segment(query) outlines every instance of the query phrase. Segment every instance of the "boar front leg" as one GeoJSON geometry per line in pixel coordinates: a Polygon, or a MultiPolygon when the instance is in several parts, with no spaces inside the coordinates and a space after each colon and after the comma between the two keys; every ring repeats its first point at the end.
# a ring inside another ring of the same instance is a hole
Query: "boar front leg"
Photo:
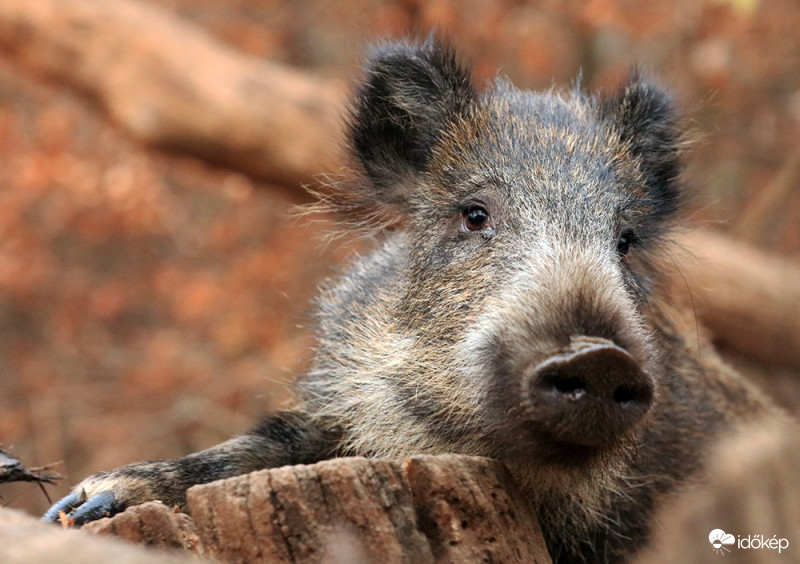
{"type": "Polygon", "coordinates": [[[121,512],[127,507],[158,499],[168,505],[186,509],[186,492],[189,487],[247,473],[259,469],[316,462],[334,456],[338,448],[340,435],[335,429],[305,414],[297,412],[284,412],[264,419],[250,432],[208,449],[178,459],[135,463],[91,476],[74,487],[71,493],[52,506],[43,517],[44,521],[56,522],[62,511],[77,525],[121,512]]]}

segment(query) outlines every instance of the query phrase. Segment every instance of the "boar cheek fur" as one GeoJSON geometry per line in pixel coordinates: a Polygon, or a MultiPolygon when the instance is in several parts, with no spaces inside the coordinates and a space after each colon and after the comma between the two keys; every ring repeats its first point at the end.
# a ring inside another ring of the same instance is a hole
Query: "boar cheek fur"
{"type": "Polygon", "coordinates": [[[328,207],[343,215],[359,209],[354,227],[378,230],[393,223],[373,252],[357,260],[341,278],[324,289],[319,300],[318,346],[313,367],[299,387],[306,411],[338,424],[344,434],[341,453],[402,457],[417,453],[454,452],[494,457],[505,462],[539,508],[550,552],[557,560],[616,560],[632,552],[646,536],[652,507],[659,497],[701,471],[703,453],[715,435],[768,410],[766,401],[708,351],[692,351],[682,335],[699,342],[692,326],[673,322],[665,305],[657,298],[669,227],[681,200],[680,153],[683,142],[668,95],[635,73],[616,95],[594,98],[577,91],[537,94],[518,91],[502,79],[480,93],[449,47],[432,38],[421,44],[398,42],[374,48],[349,120],[351,144],[363,181],[341,186],[325,199],[328,207]],[[654,382],[656,399],[647,416],[625,436],[597,452],[551,445],[527,424],[519,373],[581,335],[604,338],[627,350],[654,382]],[[461,229],[465,207],[477,199],[494,221],[491,233],[469,233],[461,229]],[[636,234],[630,256],[620,258],[614,243],[626,227],[636,234]]]}

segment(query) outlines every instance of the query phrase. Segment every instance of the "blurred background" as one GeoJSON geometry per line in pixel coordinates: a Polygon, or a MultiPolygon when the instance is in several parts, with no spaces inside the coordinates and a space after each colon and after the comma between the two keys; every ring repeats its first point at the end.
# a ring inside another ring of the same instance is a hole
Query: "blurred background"
{"type": "MultiPolygon", "coordinates": [[[[334,227],[326,217],[311,222],[293,217],[292,207],[309,200],[296,182],[276,182],[184,154],[156,149],[118,125],[98,98],[19,54],[19,44],[0,47],[0,444],[29,467],[63,460],[56,470],[67,476],[63,486],[48,488],[54,499],[90,473],[138,460],[175,457],[210,446],[248,429],[259,415],[287,404],[287,383],[307,365],[312,340],[308,330],[310,305],[317,285],[353,253],[354,244],[346,235],[330,243],[322,236],[334,227]]],[[[691,224],[714,229],[797,264],[800,259],[800,9],[796,0],[591,0],[587,1],[259,0],[126,0],[205,35],[210,42],[256,59],[280,63],[345,88],[357,80],[362,49],[374,38],[435,29],[450,36],[476,70],[478,85],[504,74],[520,87],[537,89],[573,84],[579,72],[586,88],[611,90],[625,78],[632,65],[639,65],[673,90],[696,135],[688,169],[695,196],[686,216],[691,224]]],[[[0,504],[41,514],[49,504],[35,485],[0,485],[0,504]]],[[[758,363],[733,355],[732,360],[758,376],[758,363]]],[[[191,73],[204,73],[204,62],[186,58],[191,73]]],[[[782,401],[792,406],[800,393],[782,391],[782,401]]],[[[787,372],[797,391],[796,372],[787,372]]]]}

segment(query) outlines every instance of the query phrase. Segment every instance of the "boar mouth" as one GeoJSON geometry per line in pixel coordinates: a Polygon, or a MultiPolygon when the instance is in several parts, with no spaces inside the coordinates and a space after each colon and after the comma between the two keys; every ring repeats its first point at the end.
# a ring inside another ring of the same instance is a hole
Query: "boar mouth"
{"type": "Polygon", "coordinates": [[[568,347],[542,361],[532,364],[522,373],[522,402],[526,427],[535,434],[541,447],[556,454],[556,459],[564,456],[581,458],[589,453],[608,449],[621,441],[644,417],[652,405],[654,394],[653,380],[640,366],[630,353],[608,340],[588,337],[573,338],[568,347]]]}

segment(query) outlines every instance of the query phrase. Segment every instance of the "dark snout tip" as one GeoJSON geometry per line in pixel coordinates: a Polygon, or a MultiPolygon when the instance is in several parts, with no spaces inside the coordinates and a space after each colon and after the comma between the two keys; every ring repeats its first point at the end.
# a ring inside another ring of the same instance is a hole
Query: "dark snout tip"
{"type": "Polygon", "coordinates": [[[644,372],[632,355],[612,342],[601,339],[589,339],[575,342],[567,349],[529,368],[526,383],[530,416],[550,436],[559,441],[583,445],[598,445],[612,443],[644,417],[653,402],[654,388],[652,378],[644,372]]]}
{"type": "Polygon", "coordinates": [[[534,368],[532,384],[562,395],[569,401],[575,401],[587,396],[608,401],[623,407],[634,407],[642,404],[648,406],[652,401],[654,390],[652,381],[629,352],[609,341],[607,342],[593,342],[576,347],[572,347],[566,352],[554,355],[540,363],[534,368]]]}

